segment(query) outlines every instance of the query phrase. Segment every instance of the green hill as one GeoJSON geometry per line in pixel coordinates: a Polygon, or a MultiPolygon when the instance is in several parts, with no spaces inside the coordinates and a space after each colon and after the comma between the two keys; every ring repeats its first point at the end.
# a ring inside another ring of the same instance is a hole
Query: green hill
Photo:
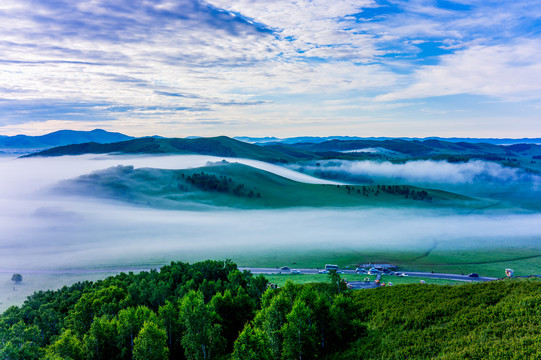
{"type": "Polygon", "coordinates": [[[434,139],[429,139],[424,141],[395,139],[377,140],[333,140],[317,143],[297,143],[293,144],[271,143],[264,145],[256,145],[240,141],[224,136],[219,137],[186,139],[178,138],[161,138],[149,137],[104,144],[91,142],[56,147],[26,156],[52,156],[111,153],[116,154],[194,154],[246,158],[274,163],[288,163],[311,160],[330,159],[387,161],[400,162],[417,159],[445,160],[451,162],[466,162],[472,159],[478,159],[498,162],[505,166],[520,167],[533,172],[541,172],[541,146],[533,144],[517,144],[506,146],[484,143],[452,142],[434,139]]]}
{"type": "Polygon", "coordinates": [[[151,137],[141,138],[108,144],[89,143],[68,145],[54,148],[39,152],[28,156],[51,156],[78,155],[91,153],[96,154],[112,153],[125,154],[196,154],[229,157],[247,158],[257,160],[276,163],[295,161],[301,159],[310,159],[315,157],[309,154],[304,155],[301,151],[281,151],[276,149],[268,148],[246,143],[223,136],[218,137],[188,139],[174,138],[155,138],[151,137]]]}
{"type": "Polygon", "coordinates": [[[476,207],[486,206],[488,202],[477,200],[456,194],[443,191],[426,189],[406,185],[396,186],[375,185],[371,186],[310,184],[293,181],[275,174],[237,163],[222,162],[200,168],[181,170],[168,170],[148,168],[135,169],[130,166],[119,166],[96,172],[63,182],[58,187],[59,191],[76,194],[106,197],[154,207],[171,208],[182,208],[195,204],[201,204],[239,208],[266,208],[338,206],[443,206],[476,207]]]}

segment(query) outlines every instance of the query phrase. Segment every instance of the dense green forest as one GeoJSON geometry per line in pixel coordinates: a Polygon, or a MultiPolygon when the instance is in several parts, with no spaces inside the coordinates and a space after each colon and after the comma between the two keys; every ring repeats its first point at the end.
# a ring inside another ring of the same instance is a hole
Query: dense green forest
{"type": "Polygon", "coordinates": [[[0,316],[0,359],[233,359],[237,360],[266,359],[520,359],[541,357],[541,281],[503,281],[455,286],[446,286],[414,284],[355,291],[347,290],[336,274],[326,283],[298,285],[289,282],[280,289],[267,288],[267,279],[240,271],[233,262],[209,260],[193,264],[175,262],[156,271],[122,274],[95,282],[82,282],[59,290],[34,293],[21,307],[11,307],[0,316]]]}

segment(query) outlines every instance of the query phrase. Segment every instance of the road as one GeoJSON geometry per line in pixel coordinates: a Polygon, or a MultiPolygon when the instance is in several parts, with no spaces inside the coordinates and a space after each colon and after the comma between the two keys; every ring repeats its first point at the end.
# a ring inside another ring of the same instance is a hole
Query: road
{"type": "MultiPolygon", "coordinates": [[[[401,271],[399,271],[402,273],[410,277],[417,277],[441,279],[469,282],[480,281],[490,281],[497,280],[497,278],[489,277],[470,277],[466,275],[443,273],[401,271]]],[[[245,268],[238,268],[241,270],[248,270],[255,274],[289,274],[291,271],[281,271],[277,268],[252,268],[249,267],[245,268]]],[[[359,280],[360,281],[349,281],[349,283],[354,289],[371,288],[378,287],[374,282],[367,282],[359,280]]],[[[303,274],[317,274],[322,269],[297,269],[303,274]]],[[[340,270],[345,274],[356,274],[356,270],[340,270]]],[[[390,275],[385,278],[388,282],[394,276],[390,275]]]]}

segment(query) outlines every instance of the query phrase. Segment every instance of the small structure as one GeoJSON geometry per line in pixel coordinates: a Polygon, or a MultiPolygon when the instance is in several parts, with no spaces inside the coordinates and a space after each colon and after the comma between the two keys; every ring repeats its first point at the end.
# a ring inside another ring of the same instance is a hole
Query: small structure
{"type": "Polygon", "coordinates": [[[357,267],[363,268],[372,268],[370,267],[377,268],[383,268],[385,269],[394,270],[398,268],[398,266],[393,264],[385,263],[368,263],[366,264],[358,264],[360,265],[357,267]]]}
{"type": "Polygon", "coordinates": [[[511,278],[512,277],[514,273],[513,269],[505,269],[505,273],[508,278],[511,278]]]}

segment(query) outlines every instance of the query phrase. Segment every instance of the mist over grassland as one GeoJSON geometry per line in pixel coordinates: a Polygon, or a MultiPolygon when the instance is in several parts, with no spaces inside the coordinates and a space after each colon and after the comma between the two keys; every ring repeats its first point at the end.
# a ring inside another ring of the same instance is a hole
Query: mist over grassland
{"type": "MultiPolygon", "coordinates": [[[[511,206],[482,209],[363,207],[344,208],[338,207],[243,210],[209,206],[199,207],[195,204],[192,210],[164,210],[112,200],[83,196],[71,196],[49,191],[61,181],[118,165],[172,169],[199,167],[222,159],[205,156],[164,156],[142,157],[87,156],[18,159],[0,158],[2,176],[0,180],[0,268],[10,278],[12,270],[22,272],[49,269],[122,269],[158,266],[173,260],[191,261],[212,258],[231,258],[241,265],[278,266],[295,262],[299,267],[321,265],[328,261],[354,266],[361,262],[384,260],[408,263],[410,267],[427,269],[433,264],[444,261],[475,263],[481,254],[490,254],[490,262],[541,254],[541,213],[530,207],[511,206]]],[[[394,165],[348,162],[320,162],[320,166],[302,167],[306,173],[316,175],[321,168],[345,175],[333,177],[338,182],[357,176],[367,176],[375,183],[404,183],[450,189],[463,189],[462,194],[478,194],[489,186],[492,193],[499,189],[508,193],[517,189],[536,194],[539,176],[489,163],[450,164],[439,162],[419,162],[394,165]]],[[[297,180],[317,183],[327,182],[277,166],[248,160],[243,161],[297,180]]],[[[541,266],[535,259],[528,262],[530,273],[541,273],[541,266]]],[[[496,264],[497,268],[514,265],[506,261],[496,264]]],[[[475,264],[451,269],[471,269],[475,264]]]]}
{"type": "Polygon", "coordinates": [[[423,160],[417,160],[401,163],[366,161],[325,160],[287,165],[291,169],[317,177],[358,184],[407,184],[450,191],[469,196],[489,198],[508,201],[541,211],[541,176],[527,171],[519,167],[507,167],[495,162],[472,160],[466,162],[452,163],[445,161],[423,160]]]}

